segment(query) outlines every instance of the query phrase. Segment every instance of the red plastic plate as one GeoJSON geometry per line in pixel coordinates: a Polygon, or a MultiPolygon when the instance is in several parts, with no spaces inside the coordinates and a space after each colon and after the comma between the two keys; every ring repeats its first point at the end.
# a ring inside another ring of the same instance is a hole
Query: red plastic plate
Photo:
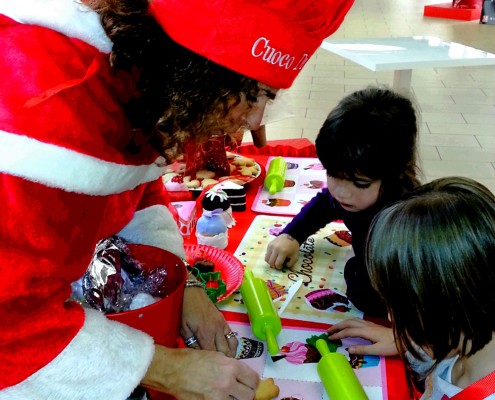
{"type": "Polygon", "coordinates": [[[203,245],[185,245],[186,257],[188,261],[198,258],[202,258],[209,261],[213,262],[215,266],[215,271],[220,271],[220,277],[226,284],[226,293],[217,298],[217,302],[221,302],[233,294],[233,292],[239,288],[243,280],[244,270],[243,264],[232,254],[220,249],[214,247],[203,245]]]}

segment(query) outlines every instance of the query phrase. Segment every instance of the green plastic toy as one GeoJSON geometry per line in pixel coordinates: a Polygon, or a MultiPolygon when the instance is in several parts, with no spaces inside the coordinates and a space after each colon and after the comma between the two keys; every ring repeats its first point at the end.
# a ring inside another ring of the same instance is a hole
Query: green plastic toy
{"type": "Polygon", "coordinates": [[[327,342],[323,339],[316,340],[316,346],[322,357],[317,366],[318,373],[330,400],[369,400],[349,362],[343,354],[335,352],[330,352],[327,342]]]}
{"type": "Polygon", "coordinates": [[[220,271],[208,272],[200,272],[198,268],[193,267],[191,271],[194,276],[202,283],[207,295],[213,303],[217,303],[217,299],[222,295],[226,293],[226,283],[220,278],[221,274],[220,271]]]}
{"type": "Polygon", "coordinates": [[[281,332],[282,324],[271,298],[266,282],[259,278],[253,276],[253,272],[245,269],[243,282],[240,287],[240,291],[249,316],[249,318],[254,335],[259,339],[267,342],[268,352],[273,355],[279,353],[279,347],[275,337],[281,332]]]}
{"type": "Polygon", "coordinates": [[[285,174],[287,166],[287,162],[280,156],[279,156],[271,160],[264,183],[270,194],[272,195],[284,188],[285,178],[285,174]]]}

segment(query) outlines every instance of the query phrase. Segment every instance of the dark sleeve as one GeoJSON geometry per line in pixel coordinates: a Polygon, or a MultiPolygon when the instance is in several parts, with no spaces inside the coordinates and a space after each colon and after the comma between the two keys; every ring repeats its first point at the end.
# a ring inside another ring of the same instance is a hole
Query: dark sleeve
{"type": "Polygon", "coordinates": [[[315,233],[332,221],[339,218],[335,208],[334,201],[327,188],[325,188],[314,197],[301,210],[285,228],[282,233],[289,234],[301,244],[311,235],[315,233]]]}

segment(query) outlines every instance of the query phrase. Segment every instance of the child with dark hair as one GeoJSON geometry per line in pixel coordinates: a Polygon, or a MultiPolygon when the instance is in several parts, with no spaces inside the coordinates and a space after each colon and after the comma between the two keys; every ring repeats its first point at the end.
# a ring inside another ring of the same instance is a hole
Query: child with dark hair
{"type": "Polygon", "coordinates": [[[363,337],[374,343],[367,346],[351,346],[348,352],[356,354],[390,355],[399,353],[409,361],[414,370],[427,376],[423,398],[437,400],[449,398],[476,399],[495,399],[495,321],[493,317],[495,310],[495,297],[492,290],[495,285],[495,196],[484,185],[467,178],[450,177],[439,179],[425,185],[403,200],[383,210],[372,223],[368,240],[366,260],[373,286],[380,294],[386,305],[393,329],[354,319],[340,323],[329,329],[330,339],[340,339],[346,337],[363,337]]]}
{"type": "Polygon", "coordinates": [[[286,265],[290,268],[298,259],[300,246],[307,238],[332,221],[342,219],[352,234],[353,257],[347,261],[344,272],[347,285],[347,296],[357,308],[372,316],[385,316],[385,308],[379,296],[372,287],[364,263],[364,249],[366,236],[372,219],[384,206],[398,199],[418,185],[416,151],[418,131],[418,123],[414,106],[411,100],[387,88],[369,87],[346,96],[329,114],[316,139],[317,155],[327,172],[327,188],[316,195],[268,246],[265,259],[271,266],[279,269],[286,265]]]}

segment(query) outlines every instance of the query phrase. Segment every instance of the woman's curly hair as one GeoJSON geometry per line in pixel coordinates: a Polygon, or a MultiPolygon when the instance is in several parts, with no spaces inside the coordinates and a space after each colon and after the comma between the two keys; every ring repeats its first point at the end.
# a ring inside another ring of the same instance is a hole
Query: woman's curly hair
{"type": "Polygon", "coordinates": [[[140,96],[125,104],[127,114],[134,128],[144,133],[163,154],[172,157],[183,152],[183,144],[191,137],[200,142],[204,141],[213,133],[222,130],[222,122],[231,107],[238,103],[244,98],[253,104],[259,91],[258,82],[217,64],[185,48],[171,39],[148,12],[149,0],[89,0],[89,6],[99,14],[104,30],[113,43],[110,59],[112,66],[117,70],[128,71],[137,77],[137,86],[140,96]]]}

